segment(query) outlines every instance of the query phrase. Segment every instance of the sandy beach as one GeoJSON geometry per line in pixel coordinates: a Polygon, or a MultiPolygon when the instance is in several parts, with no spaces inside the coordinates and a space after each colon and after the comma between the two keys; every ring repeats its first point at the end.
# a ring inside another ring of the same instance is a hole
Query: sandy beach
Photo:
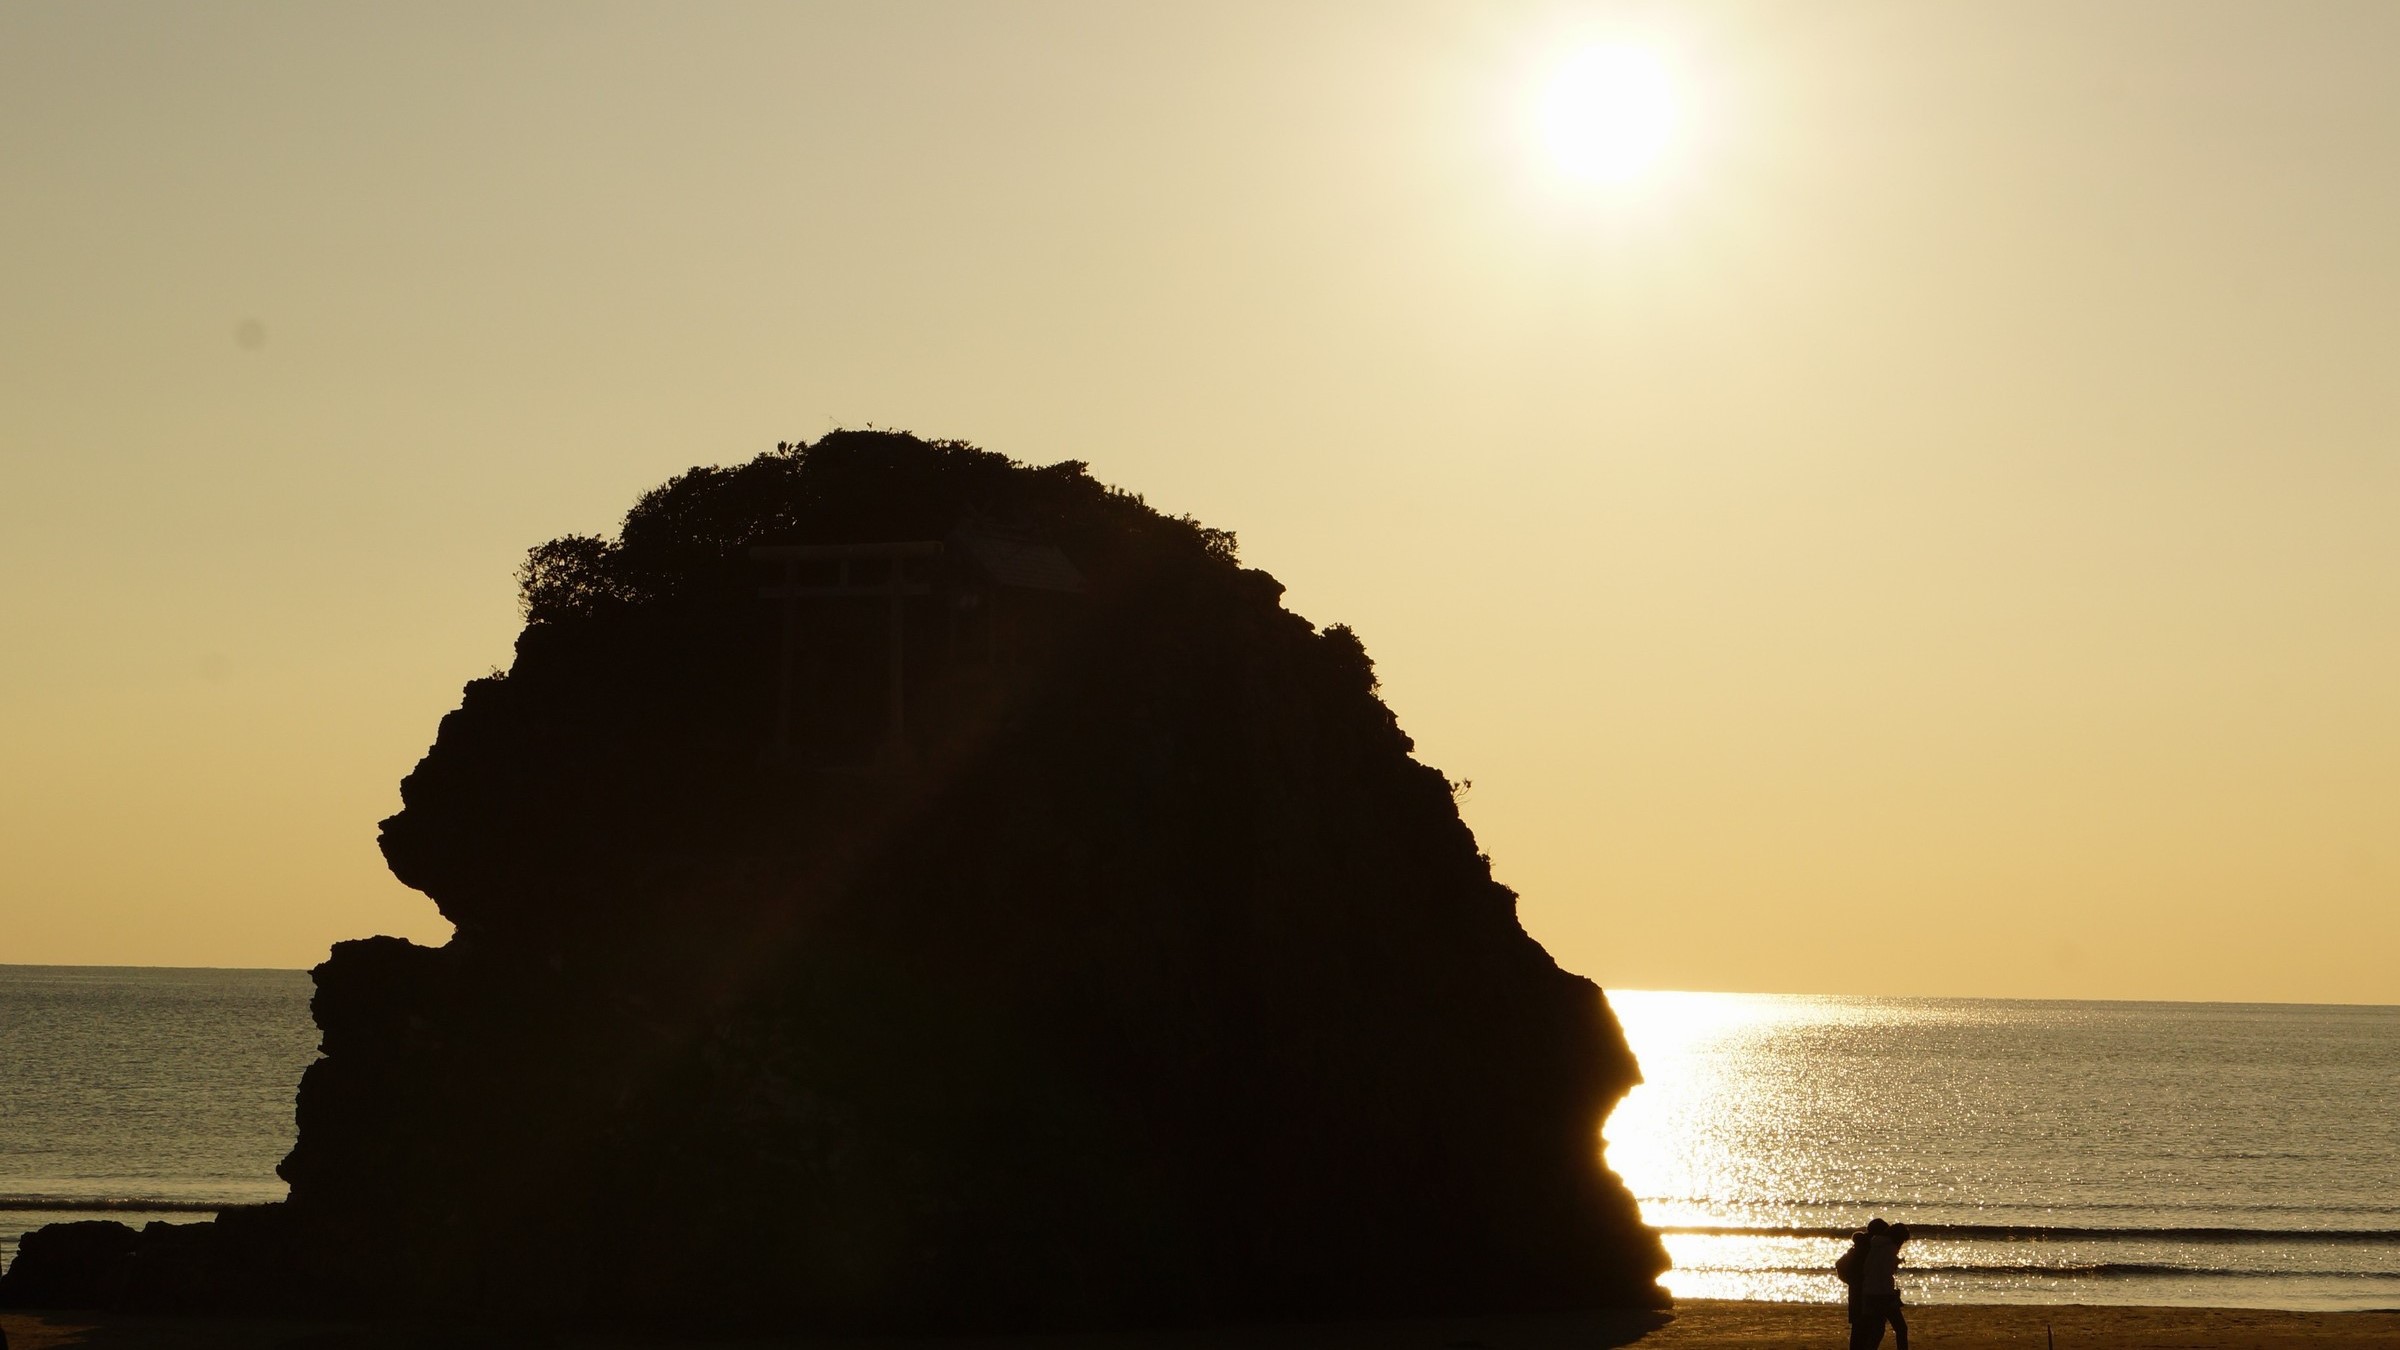
{"type": "MultiPolygon", "coordinates": [[[[692,1347],[791,1346],[825,1350],[1301,1350],[1603,1350],[1615,1346],[1655,1350],[1749,1350],[1770,1347],[1843,1346],[1846,1332],[1838,1307],[1809,1304],[1688,1301],[1670,1313],[1309,1324],[1143,1333],[937,1339],[802,1338],[766,1340],[576,1332],[552,1333],[450,1324],[432,1326],[37,1312],[0,1313],[10,1350],[417,1350],[423,1347],[692,1347]]],[[[2049,1305],[1929,1306],[1912,1313],[1912,1345],[1925,1350],[2334,1350],[2400,1347],[2400,1311],[2325,1313],[2228,1309],[2049,1305]]]]}

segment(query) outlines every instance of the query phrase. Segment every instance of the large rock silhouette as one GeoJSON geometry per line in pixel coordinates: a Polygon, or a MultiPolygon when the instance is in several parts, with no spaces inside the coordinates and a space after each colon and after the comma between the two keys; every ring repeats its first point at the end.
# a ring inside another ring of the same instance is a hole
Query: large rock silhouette
{"type": "Polygon", "coordinates": [[[724,469],[695,469],[642,498],[614,540],[567,538],[536,549],[525,571],[527,622],[510,671],[470,683],[382,829],[387,860],[458,927],[440,950],[383,937],[341,944],[316,973],[324,1053],[302,1082],[287,1204],[245,1219],[262,1262],[253,1297],[365,1310],[475,1308],[545,1315],[712,1314],[757,1325],[999,1327],[1547,1309],[1661,1302],[1662,1249],[1599,1154],[1598,1127],[1637,1072],[1600,990],[1559,968],[1522,929],[1437,771],[1414,760],[1357,638],[1282,609],[1278,582],[1236,563],[1231,536],[1163,515],[1068,464],[1033,469],[966,446],[852,431],[724,469]],[[761,587],[843,585],[841,559],[761,563],[757,546],[943,543],[908,560],[852,559],[845,594],[762,600],[761,587]]]}

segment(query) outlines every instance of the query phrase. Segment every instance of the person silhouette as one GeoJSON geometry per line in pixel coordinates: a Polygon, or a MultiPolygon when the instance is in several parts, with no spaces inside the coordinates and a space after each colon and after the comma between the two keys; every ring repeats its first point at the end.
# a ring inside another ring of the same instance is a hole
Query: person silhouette
{"type": "Polygon", "coordinates": [[[1908,1350],[1909,1333],[1896,1280],[1901,1248],[1911,1234],[1905,1224],[1893,1225],[1879,1217],[1871,1220],[1866,1229],[1853,1235],[1853,1245],[1837,1265],[1849,1287],[1850,1350],[1878,1350],[1887,1324],[1894,1331],[1896,1350],[1908,1350]]]}

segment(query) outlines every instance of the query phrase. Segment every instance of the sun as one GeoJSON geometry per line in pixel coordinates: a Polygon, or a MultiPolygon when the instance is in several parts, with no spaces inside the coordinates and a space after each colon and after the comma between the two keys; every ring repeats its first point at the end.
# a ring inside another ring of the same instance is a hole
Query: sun
{"type": "Polygon", "coordinates": [[[1588,183],[1627,185],[1648,175],[1674,144],[1680,119],[1676,83],[1657,51],[1637,44],[1603,44],[1580,49],[1554,69],[1542,91],[1537,108],[1538,133],[1552,164],[1565,175],[1588,183]]]}

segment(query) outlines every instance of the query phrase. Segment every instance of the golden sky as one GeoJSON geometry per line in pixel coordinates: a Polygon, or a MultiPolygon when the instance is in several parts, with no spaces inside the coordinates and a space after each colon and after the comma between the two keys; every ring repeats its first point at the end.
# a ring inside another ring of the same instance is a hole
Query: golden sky
{"type": "Polygon", "coordinates": [[[1561,963],[1613,985],[1778,991],[2400,1002],[2400,80],[2400,7],[2383,3],[1239,4],[104,4],[0,6],[0,962],[307,965],[346,935],[445,936],[433,907],[384,872],[373,831],[464,681],[511,659],[514,565],[535,541],[609,526],[643,487],[842,425],[894,426],[1093,472],[1238,534],[1303,615],[1358,628],[1422,757],[1474,785],[1465,812],[1561,963]],[[1562,78],[1598,54],[1666,91],[1641,154],[1597,174],[1554,134],[1562,78]]]}

